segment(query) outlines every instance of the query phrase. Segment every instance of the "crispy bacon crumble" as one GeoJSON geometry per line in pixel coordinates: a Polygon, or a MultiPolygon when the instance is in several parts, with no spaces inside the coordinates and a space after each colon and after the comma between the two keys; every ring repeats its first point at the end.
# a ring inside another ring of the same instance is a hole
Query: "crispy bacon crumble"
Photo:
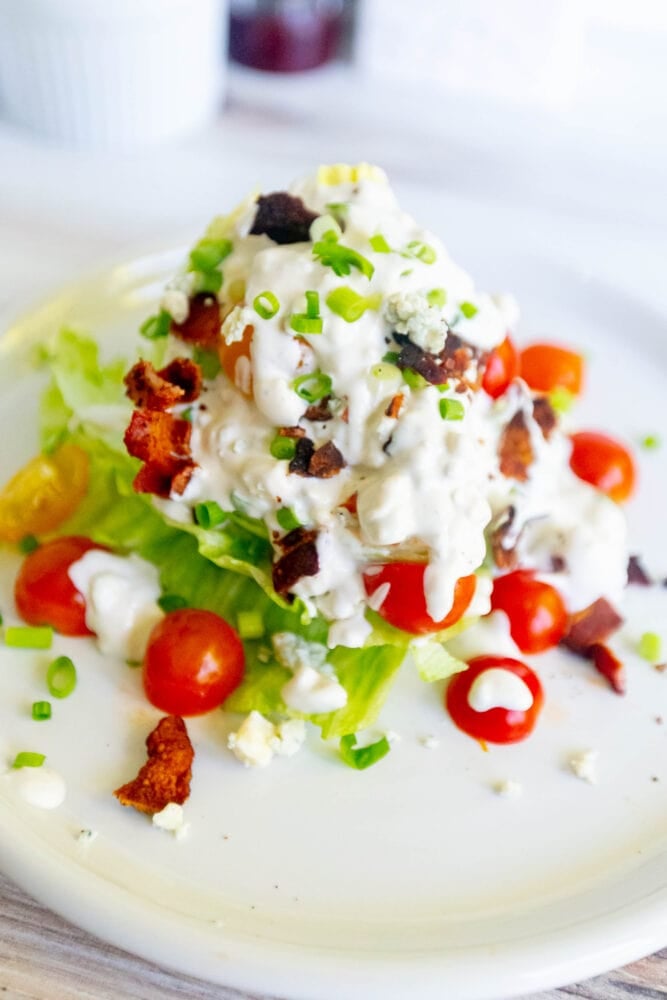
{"type": "Polygon", "coordinates": [[[146,739],[148,758],[134,780],[115,790],[114,794],[122,805],[132,807],[141,812],[152,814],[160,812],[172,802],[181,805],[189,798],[194,752],[183,718],[171,715],[163,718],[146,739]]]}

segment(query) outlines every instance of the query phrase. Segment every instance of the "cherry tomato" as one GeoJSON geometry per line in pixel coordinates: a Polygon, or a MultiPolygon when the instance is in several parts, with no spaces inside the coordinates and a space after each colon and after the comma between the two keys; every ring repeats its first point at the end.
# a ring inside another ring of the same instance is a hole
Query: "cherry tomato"
{"type": "Polygon", "coordinates": [[[519,373],[519,356],[509,334],[502,343],[492,350],[488,357],[482,381],[482,387],[488,395],[495,399],[502,395],[512,381],[519,373]]]}
{"type": "Polygon", "coordinates": [[[620,503],[628,499],[634,490],[636,477],[634,461],[629,451],[621,444],[612,438],[598,432],[582,431],[571,435],[573,448],[570,458],[570,467],[578,477],[594,486],[615,501],[620,503]]]}
{"type": "Polygon", "coordinates": [[[185,608],[169,612],[152,630],[143,662],[143,682],[146,695],[153,705],[167,713],[185,716],[201,714],[218,707],[242,681],[245,664],[243,646],[237,633],[230,625],[215,613],[205,610],[185,608]]]}
{"type": "Polygon", "coordinates": [[[17,542],[27,535],[41,535],[54,530],[75,511],[87,489],[89,464],[87,454],[76,445],[66,443],[49,455],[37,455],[13,476],[0,493],[0,539],[10,542],[17,542]]]}
{"type": "Polygon", "coordinates": [[[531,571],[517,570],[495,579],[491,599],[492,609],[504,611],[509,619],[512,638],[523,653],[538,653],[558,644],[567,629],[567,612],[561,596],[553,586],[536,579],[531,571]]]}
{"type": "Polygon", "coordinates": [[[218,351],[221,367],[231,382],[248,398],[252,397],[252,380],[250,364],[250,351],[254,329],[252,325],[247,325],[244,330],[242,340],[228,344],[222,339],[218,347],[218,351]]]}
{"type": "Polygon", "coordinates": [[[519,742],[532,732],[544,701],[543,690],[538,677],[526,664],[512,658],[487,656],[480,656],[470,661],[467,670],[452,676],[445,693],[445,705],[455,725],[475,739],[501,744],[519,742]],[[491,707],[484,711],[478,711],[471,706],[469,700],[470,691],[479,676],[491,669],[507,670],[523,681],[530,691],[533,699],[532,705],[525,710],[491,707]]]}
{"type": "Polygon", "coordinates": [[[15,583],[15,599],[18,611],[24,621],[31,625],[50,625],[59,632],[66,635],[80,636],[93,634],[88,628],[85,621],[85,601],[83,596],[75,587],[68,574],[69,567],[91,549],[101,548],[89,539],[78,536],[66,536],[44,543],[29,554],[24,561],[15,583]]]}
{"type": "Polygon", "coordinates": [[[548,393],[558,389],[564,389],[576,396],[582,389],[584,364],[582,356],[568,349],[549,343],[536,343],[525,348],[520,354],[520,374],[529,387],[539,392],[548,393]]]}
{"type": "Polygon", "coordinates": [[[428,614],[424,589],[425,564],[412,562],[396,562],[370,568],[364,575],[364,584],[369,597],[383,584],[389,584],[389,590],[378,610],[379,614],[394,627],[416,634],[428,633],[448,628],[461,618],[471,601],[476,588],[476,579],[474,574],[459,579],[455,585],[454,603],[445,618],[437,622],[428,614]]]}

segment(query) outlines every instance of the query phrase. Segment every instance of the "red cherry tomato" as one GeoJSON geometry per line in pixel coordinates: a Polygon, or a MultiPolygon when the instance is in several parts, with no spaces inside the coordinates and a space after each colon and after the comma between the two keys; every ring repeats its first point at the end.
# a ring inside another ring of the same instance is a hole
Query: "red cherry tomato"
{"type": "Polygon", "coordinates": [[[90,540],[79,536],[66,536],[44,543],[27,556],[19,572],[15,585],[15,599],[18,611],[24,621],[31,625],[50,625],[64,635],[80,636],[93,634],[85,624],[85,598],[75,587],[68,574],[69,567],[91,549],[101,548],[90,540]]]}
{"type": "Polygon", "coordinates": [[[495,579],[491,599],[492,609],[505,611],[509,619],[511,636],[523,653],[538,653],[556,645],[562,638],[567,628],[567,612],[561,596],[554,587],[535,578],[532,572],[525,570],[517,570],[495,579]]]}
{"type": "Polygon", "coordinates": [[[445,705],[455,725],[473,738],[499,744],[513,743],[522,740],[532,732],[544,701],[543,690],[538,677],[528,666],[515,659],[503,657],[481,656],[470,661],[468,669],[452,677],[445,692],[445,705]],[[469,693],[476,679],[489,669],[500,669],[509,671],[521,679],[528,686],[533,698],[533,704],[526,710],[521,710],[496,707],[479,712],[470,706],[469,693]]]}
{"type": "Polygon", "coordinates": [[[455,585],[454,603],[445,618],[437,622],[428,614],[424,589],[425,564],[412,562],[396,562],[370,568],[364,575],[364,584],[369,597],[383,584],[389,584],[389,590],[381,605],[377,610],[380,615],[393,626],[408,632],[419,634],[428,633],[448,628],[460,619],[469,605],[475,591],[476,581],[474,574],[459,579],[455,585]]]}
{"type": "Polygon", "coordinates": [[[564,389],[577,396],[582,389],[584,365],[582,356],[568,349],[549,343],[536,343],[525,348],[520,355],[520,374],[529,387],[539,392],[549,393],[557,389],[564,389]]]}
{"type": "Polygon", "coordinates": [[[573,448],[570,458],[570,467],[579,478],[591,484],[615,501],[620,503],[628,499],[635,489],[636,473],[633,459],[629,451],[621,444],[612,438],[598,432],[582,431],[571,435],[573,448]]]}
{"type": "Polygon", "coordinates": [[[492,350],[488,357],[482,381],[482,387],[488,395],[495,399],[502,395],[512,381],[519,373],[519,356],[509,334],[502,343],[492,350]]]}
{"type": "Polygon", "coordinates": [[[143,662],[143,682],[146,695],[153,705],[167,713],[185,716],[201,714],[218,707],[242,681],[245,663],[243,647],[237,632],[218,615],[206,610],[183,608],[168,613],[152,630],[143,662]]]}

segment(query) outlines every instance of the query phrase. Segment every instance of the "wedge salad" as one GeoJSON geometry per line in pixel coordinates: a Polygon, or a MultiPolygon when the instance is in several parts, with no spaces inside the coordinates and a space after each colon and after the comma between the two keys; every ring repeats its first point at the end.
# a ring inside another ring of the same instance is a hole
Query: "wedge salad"
{"type": "Polygon", "coordinates": [[[628,578],[626,527],[621,504],[634,490],[634,462],[626,446],[598,431],[573,431],[570,408],[583,386],[583,358],[554,342],[514,346],[518,308],[511,296],[480,293],[437,238],[401,210],[382,170],[364,164],[323,167],[287,191],[251,196],[230,214],[215,218],[167,286],[157,309],[142,325],[134,357],[102,362],[93,338],[63,329],[43,349],[51,380],[41,402],[43,452],[9,482],[0,497],[0,537],[28,551],[16,583],[16,608],[31,629],[51,626],[64,634],[94,636],[105,654],[141,666],[147,699],[170,716],[186,717],[222,707],[241,716],[228,746],[245,765],[261,765],[298,749],[311,722],[353,768],[364,769],[389,751],[377,717],[399,668],[417,669],[427,684],[450,678],[444,701],[456,725],[479,741],[503,743],[524,739],[537,722],[544,697],[533,655],[562,642],[623,692],[623,665],[606,642],[621,623],[619,609],[628,578]]]}

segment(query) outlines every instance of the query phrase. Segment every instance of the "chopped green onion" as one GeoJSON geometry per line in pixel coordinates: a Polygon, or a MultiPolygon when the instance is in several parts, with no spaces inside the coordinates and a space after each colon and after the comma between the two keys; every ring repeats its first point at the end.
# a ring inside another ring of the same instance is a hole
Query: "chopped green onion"
{"type": "Polygon", "coordinates": [[[348,286],[341,286],[333,291],[327,296],[326,303],[332,312],[340,316],[349,323],[358,321],[366,310],[377,310],[381,303],[381,296],[378,294],[365,297],[359,294],[348,286]]]}
{"type": "Polygon", "coordinates": [[[350,274],[353,267],[360,271],[370,280],[374,273],[374,267],[370,261],[355,250],[331,241],[321,241],[314,244],[313,249],[313,255],[324,266],[331,267],[337,276],[345,276],[350,274]]]}
{"type": "Polygon", "coordinates": [[[346,222],[349,210],[349,204],[346,202],[330,202],[324,206],[327,210],[338,222],[342,227],[346,222]]]}
{"type": "Polygon", "coordinates": [[[646,435],[641,441],[641,445],[644,449],[649,450],[655,450],[660,447],[661,443],[659,436],[655,435],[646,435]]]}
{"type": "Polygon", "coordinates": [[[279,525],[284,531],[289,532],[301,526],[299,521],[291,508],[283,507],[276,512],[276,518],[279,525]]]}
{"type": "Polygon", "coordinates": [[[44,763],[46,759],[46,755],[35,752],[24,751],[18,753],[15,758],[12,767],[18,769],[25,767],[41,767],[44,763]]]}
{"type": "Polygon", "coordinates": [[[386,254],[391,252],[391,248],[386,239],[382,234],[376,234],[370,238],[369,243],[375,252],[386,254]]]}
{"type": "Polygon", "coordinates": [[[261,613],[257,611],[251,610],[249,611],[239,611],[237,617],[237,630],[241,639],[257,639],[264,635],[265,629],[263,618],[261,613]]]}
{"type": "Polygon", "coordinates": [[[310,238],[313,243],[320,241],[332,242],[336,242],[342,234],[340,226],[336,220],[332,215],[327,214],[317,217],[310,227],[309,234],[310,238]]]}
{"type": "Polygon", "coordinates": [[[198,293],[208,293],[215,296],[219,292],[223,282],[223,275],[220,270],[215,269],[207,271],[195,271],[194,290],[198,293]]]}
{"type": "Polygon", "coordinates": [[[405,382],[411,389],[415,390],[422,389],[428,386],[428,381],[420,374],[413,369],[407,368],[402,371],[403,378],[405,382]]]}
{"type": "Polygon", "coordinates": [[[188,406],[185,410],[181,411],[180,415],[180,419],[184,420],[192,424],[193,410],[193,406],[188,406]]]}
{"type": "Polygon", "coordinates": [[[200,272],[212,272],[231,252],[234,245],[227,239],[216,240],[208,238],[204,238],[194,247],[190,254],[190,265],[192,270],[200,272]]]}
{"type": "Polygon", "coordinates": [[[465,408],[462,402],[459,400],[448,398],[442,398],[439,403],[439,409],[441,417],[445,420],[453,420],[457,421],[463,419],[465,412],[465,408]]]}
{"type": "Polygon", "coordinates": [[[53,637],[53,629],[49,626],[40,627],[24,626],[10,626],[5,629],[4,637],[6,645],[14,648],[47,649],[51,648],[53,637]]]}
{"type": "Polygon", "coordinates": [[[195,519],[198,524],[205,529],[211,529],[220,526],[225,520],[227,515],[216,501],[204,501],[195,505],[194,509],[195,519]]]}
{"type": "Polygon", "coordinates": [[[187,600],[178,594],[163,594],[158,598],[157,603],[161,610],[166,614],[172,611],[182,609],[189,606],[187,600]]]}
{"type": "Polygon", "coordinates": [[[291,329],[300,334],[321,334],[323,329],[323,321],[321,317],[311,317],[306,314],[293,314],[290,319],[290,325],[291,329]]]}
{"type": "Polygon", "coordinates": [[[437,259],[437,254],[433,247],[420,241],[411,241],[407,246],[402,256],[414,257],[429,265],[433,264],[437,259]]]}
{"type": "Polygon", "coordinates": [[[639,655],[644,659],[653,663],[660,661],[662,646],[661,638],[657,633],[651,632],[645,632],[641,637],[639,641],[638,648],[639,655]]]}
{"type": "Polygon", "coordinates": [[[275,316],[278,312],[280,308],[279,300],[272,292],[267,290],[256,296],[253,302],[253,306],[258,315],[263,319],[267,320],[275,316]]]}
{"type": "Polygon", "coordinates": [[[435,387],[439,393],[443,393],[449,390],[450,386],[448,382],[446,382],[441,384],[435,385],[435,387]]]}
{"type": "Polygon", "coordinates": [[[320,310],[320,306],[319,293],[316,291],[306,291],[305,295],[306,301],[306,316],[310,319],[315,319],[319,318],[320,310]]]}
{"type": "Polygon", "coordinates": [[[371,372],[372,376],[377,379],[383,381],[393,379],[401,374],[399,369],[394,364],[384,363],[381,362],[371,367],[371,372]]]}
{"type": "Polygon", "coordinates": [[[19,541],[18,545],[19,549],[22,553],[28,555],[40,547],[40,543],[34,535],[26,535],[19,541]]]}
{"type": "Polygon", "coordinates": [[[319,371],[300,376],[292,382],[292,387],[300,397],[310,403],[315,403],[319,401],[330,394],[332,390],[332,381],[329,376],[319,371]]]}
{"type": "Polygon", "coordinates": [[[447,294],[444,288],[434,288],[427,293],[427,301],[430,306],[438,308],[442,308],[447,302],[447,294]]]}
{"type": "Polygon", "coordinates": [[[200,366],[203,376],[207,379],[213,379],[218,375],[221,369],[220,359],[217,352],[209,350],[196,346],[193,351],[193,360],[200,366]]]}
{"type": "Polygon", "coordinates": [[[400,275],[401,278],[410,276],[413,272],[413,271],[412,267],[401,272],[400,275]]]}
{"type": "Polygon", "coordinates": [[[281,435],[276,435],[272,440],[270,444],[270,452],[273,457],[279,460],[291,460],[294,456],[296,452],[296,439],[281,435]]]}
{"type": "Polygon", "coordinates": [[[463,301],[459,306],[460,310],[464,317],[468,319],[473,317],[477,314],[478,308],[472,303],[467,301],[463,301]]]}
{"type": "Polygon", "coordinates": [[[169,333],[171,325],[172,319],[169,313],[162,309],[159,313],[146,319],[141,325],[139,329],[140,334],[147,339],[152,340],[160,339],[166,337],[169,333]]]}
{"type": "Polygon", "coordinates": [[[32,705],[32,718],[36,721],[41,721],[50,719],[52,714],[52,709],[50,701],[40,700],[42,701],[35,701],[32,705]]]}
{"type": "Polygon", "coordinates": [[[572,408],[575,398],[574,394],[564,387],[558,387],[548,394],[549,403],[554,411],[561,414],[568,412],[572,408]]]}
{"type": "Polygon", "coordinates": [[[59,656],[51,662],[47,670],[46,680],[48,689],[52,697],[61,698],[67,698],[73,691],[77,682],[77,675],[75,666],[71,659],[66,656],[59,656]]]}
{"type": "Polygon", "coordinates": [[[399,352],[389,351],[385,353],[381,361],[394,365],[398,362],[399,356],[399,352]]]}
{"type": "Polygon", "coordinates": [[[369,745],[361,747],[356,747],[356,735],[350,734],[341,737],[339,748],[340,756],[347,765],[358,770],[366,769],[376,763],[390,752],[390,746],[386,736],[369,745]]]}

